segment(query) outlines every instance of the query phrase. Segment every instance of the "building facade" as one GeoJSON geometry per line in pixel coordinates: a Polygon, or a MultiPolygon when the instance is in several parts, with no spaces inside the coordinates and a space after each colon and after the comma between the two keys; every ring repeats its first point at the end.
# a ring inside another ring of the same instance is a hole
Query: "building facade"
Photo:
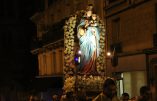
{"type": "MultiPolygon", "coordinates": [[[[157,94],[155,91],[157,86],[155,76],[156,78],[156,65],[157,57],[156,53],[157,41],[156,43],[157,37],[157,2],[154,0],[104,0],[106,1],[100,0],[88,0],[88,2],[84,2],[83,0],[68,0],[70,1],[62,0],[57,0],[55,3],[50,0],[45,0],[43,4],[43,11],[38,12],[34,14],[31,18],[36,24],[37,28],[37,33],[35,38],[35,42],[31,52],[38,56],[38,68],[39,72],[37,77],[63,77],[64,53],[63,55],[64,47],[64,34],[62,28],[66,19],[67,18],[78,10],[82,10],[90,3],[94,4],[97,12],[101,19],[105,21],[106,25],[107,41],[107,50],[111,52],[116,52],[118,59],[114,59],[110,57],[107,58],[107,75],[117,78],[118,92],[119,96],[124,92],[128,92],[132,98],[133,97],[139,95],[139,90],[141,86],[146,85],[150,85],[154,92],[153,95],[157,94]]],[[[155,95],[153,97],[154,101],[156,101],[155,95]]]]}
{"type": "MultiPolygon", "coordinates": [[[[131,96],[132,97],[139,95],[139,88],[144,85],[150,85],[151,88],[152,86],[153,92],[154,90],[153,95],[157,95],[156,94],[155,90],[157,86],[155,76],[156,78],[156,52],[157,54],[156,49],[157,18],[157,4],[156,0],[106,0],[106,19],[108,43],[108,51],[114,52],[112,51],[115,50],[117,54],[118,58],[118,60],[112,61],[108,60],[108,68],[107,70],[109,74],[107,75],[111,75],[120,78],[118,82],[122,90],[121,93],[124,91],[124,92],[128,92],[131,96]],[[117,65],[113,64],[117,63],[117,65]]],[[[153,101],[156,101],[155,97],[153,101]]]]}

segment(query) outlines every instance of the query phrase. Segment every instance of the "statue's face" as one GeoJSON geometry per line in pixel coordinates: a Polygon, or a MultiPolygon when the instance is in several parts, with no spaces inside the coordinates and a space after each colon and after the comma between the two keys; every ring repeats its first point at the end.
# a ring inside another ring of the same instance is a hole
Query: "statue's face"
{"type": "Polygon", "coordinates": [[[97,16],[96,18],[96,14],[92,14],[92,19],[95,20],[96,20],[97,16]]]}
{"type": "Polygon", "coordinates": [[[92,15],[92,11],[87,11],[87,17],[90,17],[92,15]]]}

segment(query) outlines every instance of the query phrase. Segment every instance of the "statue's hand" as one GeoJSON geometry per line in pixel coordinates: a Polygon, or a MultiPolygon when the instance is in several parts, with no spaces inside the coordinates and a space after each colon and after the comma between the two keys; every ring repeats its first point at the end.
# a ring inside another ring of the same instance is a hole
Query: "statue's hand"
{"type": "Polygon", "coordinates": [[[79,36],[83,36],[85,34],[85,30],[83,28],[79,28],[78,32],[79,31],[78,33],[81,35],[79,36]]]}

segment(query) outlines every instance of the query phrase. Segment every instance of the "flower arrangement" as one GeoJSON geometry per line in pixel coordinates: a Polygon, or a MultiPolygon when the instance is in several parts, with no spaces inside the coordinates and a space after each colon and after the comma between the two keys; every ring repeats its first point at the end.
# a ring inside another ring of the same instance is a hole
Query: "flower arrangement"
{"type": "Polygon", "coordinates": [[[83,88],[82,87],[86,89],[88,91],[92,91],[90,90],[97,91],[101,91],[103,87],[103,84],[105,80],[105,77],[103,76],[91,76],[93,75],[88,76],[84,75],[85,76],[78,76],[77,79],[77,87],[79,91],[79,88],[83,88]]]}
{"type": "Polygon", "coordinates": [[[64,30],[64,47],[65,45],[64,49],[65,47],[64,54],[64,62],[65,60],[64,64],[65,62],[64,67],[64,73],[66,74],[70,72],[72,72],[70,73],[74,72],[75,65],[74,62],[74,58],[75,52],[74,54],[75,44],[75,27],[77,23],[78,18],[79,16],[83,16],[84,12],[83,10],[79,12],[76,12],[76,14],[72,15],[71,16],[65,23],[64,30]]]}
{"type": "Polygon", "coordinates": [[[65,92],[65,93],[70,92],[74,92],[77,87],[78,92],[81,88],[87,89],[85,90],[89,91],[101,91],[103,87],[103,84],[106,78],[103,76],[95,76],[89,75],[91,76],[82,75],[84,76],[79,75],[75,76],[71,76],[67,75],[69,76],[65,78],[63,89],[65,92]]]}
{"type": "Polygon", "coordinates": [[[69,92],[73,92],[75,89],[75,77],[73,76],[69,76],[65,78],[63,89],[65,92],[65,93],[69,92]]]}

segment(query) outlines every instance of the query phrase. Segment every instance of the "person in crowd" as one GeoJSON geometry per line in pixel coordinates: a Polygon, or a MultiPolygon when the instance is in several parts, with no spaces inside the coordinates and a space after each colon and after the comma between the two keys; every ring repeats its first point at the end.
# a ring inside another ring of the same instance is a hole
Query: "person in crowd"
{"type": "Polygon", "coordinates": [[[147,86],[142,86],[140,89],[140,96],[139,96],[137,101],[151,101],[151,92],[149,87],[147,86]]]}
{"type": "Polygon", "coordinates": [[[80,87],[79,89],[80,89],[77,94],[77,101],[86,101],[86,91],[84,87],[80,87]]]}
{"type": "Polygon", "coordinates": [[[73,92],[67,92],[66,95],[64,95],[62,96],[60,101],[76,101],[76,97],[73,96],[73,92]]]}
{"type": "Polygon", "coordinates": [[[110,78],[107,78],[104,83],[103,88],[103,92],[102,92],[91,101],[120,101],[117,96],[117,90],[116,85],[114,80],[110,78]]]}
{"type": "Polygon", "coordinates": [[[58,97],[59,96],[55,94],[55,95],[52,96],[52,101],[59,101],[58,97]]]}
{"type": "Polygon", "coordinates": [[[140,96],[136,96],[132,98],[131,97],[131,101],[151,101],[151,92],[149,87],[147,86],[142,86],[140,89],[140,96]]]}
{"type": "Polygon", "coordinates": [[[129,101],[129,94],[127,93],[123,93],[121,99],[121,101],[129,101]]]}

